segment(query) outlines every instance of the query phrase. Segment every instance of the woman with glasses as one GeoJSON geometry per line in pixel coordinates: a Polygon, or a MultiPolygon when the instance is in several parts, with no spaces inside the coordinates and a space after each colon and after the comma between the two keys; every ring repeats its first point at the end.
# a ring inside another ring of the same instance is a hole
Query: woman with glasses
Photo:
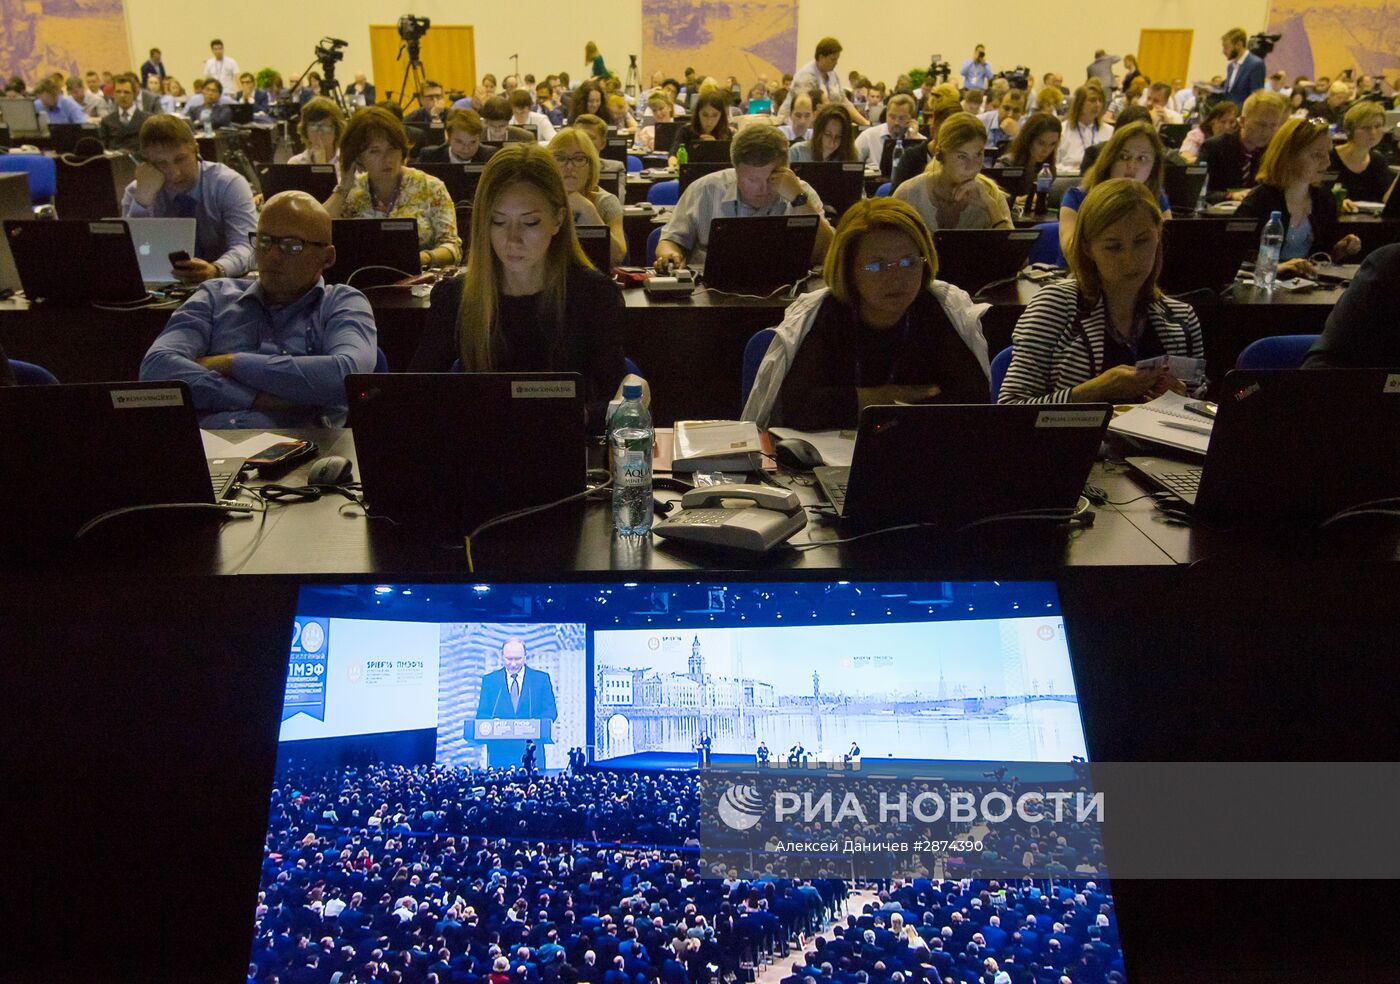
{"type": "Polygon", "coordinates": [[[1320,119],[1289,119],[1278,129],[1261,158],[1256,185],[1241,203],[1236,214],[1267,221],[1273,211],[1280,212],[1285,231],[1278,270],[1279,277],[1313,275],[1316,271],[1310,258],[1316,253],[1327,253],[1335,263],[1360,251],[1361,243],[1355,234],[1342,235],[1338,220],[1338,206],[1332,194],[1316,184],[1331,165],[1331,140],[1329,123],[1320,119]]]}
{"type": "Polygon", "coordinates": [[[576,239],[568,197],[558,166],[548,150],[534,143],[517,142],[504,146],[484,167],[474,202],[470,253],[463,276],[442,280],[433,290],[423,340],[409,367],[414,372],[447,372],[456,361],[464,371],[573,372],[581,373],[589,431],[602,432],[608,401],[617,390],[625,373],[621,330],[622,296],[616,285],[589,264],[576,239]]]}
{"type": "Polygon", "coordinates": [[[937,149],[923,174],[899,185],[894,191],[894,197],[907,202],[915,208],[931,232],[941,229],[1010,229],[1013,225],[1007,200],[996,183],[981,173],[988,132],[982,122],[970,114],[960,111],[949,117],[938,129],[937,149]]]}
{"type": "Polygon", "coordinates": [[[1111,178],[1128,178],[1144,183],[1159,203],[1164,218],[1170,218],[1170,204],[1162,187],[1165,164],[1165,148],[1150,122],[1136,122],[1118,130],[1098,155],[1079,185],[1067,191],[1060,204],[1058,216],[1061,249],[1068,257],[1077,219],[1077,214],[1089,192],[1095,185],[1111,178]]]}
{"type": "Polygon", "coordinates": [[[1347,193],[1342,209],[1348,212],[1355,211],[1355,201],[1382,202],[1388,199],[1396,180],[1384,157],[1375,150],[1385,134],[1386,126],[1385,112],[1380,103],[1368,100],[1357,103],[1348,110],[1343,120],[1343,126],[1348,140],[1331,151],[1330,168],[1338,173],[1338,180],[1347,193]]]}
{"type": "Polygon", "coordinates": [[[611,260],[614,265],[624,263],[627,247],[623,224],[624,207],[616,196],[599,188],[600,159],[595,145],[590,136],[575,127],[559,130],[548,144],[548,150],[559,169],[569,198],[575,226],[590,226],[603,225],[609,228],[611,260]]]}
{"type": "Polygon", "coordinates": [[[411,147],[403,124],[384,108],[370,107],[355,111],[341,139],[341,172],[339,182],[324,207],[335,218],[412,218],[417,225],[422,268],[456,265],[462,258],[462,244],[458,234],[454,204],[442,180],[405,165],[411,147]]]}
{"type": "Polygon", "coordinates": [[[1186,383],[1172,376],[1168,368],[1139,367],[1140,361],[1165,355],[1203,359],[1204,347],[1199,321],[1190,305],[1162,295],[1156,284],[1162,261],[1162,211],[1157,199],[1144,182],[1128,178],[1112,178],[1095,184],[1082,204],[1073,239],[1066,255],[1072,278],[1043,286],[1031,300],[1012,331],[1013,355],[997,398],[999,403],[1146,402],[1170,391],[1186,393],[1186,383]]]}
{"type": "Polygon", "coordinates": [[[288,164],[339,164],[339,144],[347,125],[344,115],[335,103],[325,97],[317,97],[307,102],[301,109],[297,132],[304,145],[304,150],[288,159],[288,164]]]}
{"type": "Polygon", "coordinates": [[[878,198],[859,201],[844,214],[824,262],[826,287],[804,295],[789,308],[763,360],[741,417],[762,427],[785,426],[806,430],[854,428],[864,406],[896,403],[985,403],[990,393],[988,352],[980,322],[981,311],[963,290],[936,279],[938,262],[931,235],[913,207],[897,198],[878,198]]]}

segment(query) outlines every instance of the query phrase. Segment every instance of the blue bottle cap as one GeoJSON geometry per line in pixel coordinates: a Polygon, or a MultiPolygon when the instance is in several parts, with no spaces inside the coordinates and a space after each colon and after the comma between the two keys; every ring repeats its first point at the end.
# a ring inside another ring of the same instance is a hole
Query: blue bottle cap
{"type": "Polygon", "coordinates": [[[625,383],[622,390],[624,399],[629,400],[641,399],[643,392],[643,386],[639,383],[625,383]]]}

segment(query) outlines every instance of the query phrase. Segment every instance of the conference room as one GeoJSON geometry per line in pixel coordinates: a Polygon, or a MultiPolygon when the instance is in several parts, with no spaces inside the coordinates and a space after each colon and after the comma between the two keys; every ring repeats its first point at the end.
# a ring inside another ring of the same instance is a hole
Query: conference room
{"type": "Polygon", "coordinates": [[[20,48],[5,98],[0,163],[0,489],[17,504],[0,524],[15,689],[69,702],[19,701],[12,719],[31,818],[70,808],[101,848],[81,865],[55,829],[37,836],[54,885],[80,877],[144,899],[174,890],[169,871],[129,873],[134,841],[99,820],[94,803],[153,833],[209,911],[143,913],[124,934],[210,934],[207,959],[118,944],[100,909],[69,905],[72,926],[121,958],[59,968],[50,957],[64,930],[20,920],[16,980],[360,980],[721,984],[815,978],[892,982],[1264,979],[1396,966],[1384,947],[1353,956],[1285,926],[1279,879],[1310,878],[1366,901],[1394,874],[1366,816],[1353,823],[1361,863],[1284,864],[1275,821],[1239,791],[1277,779],[1243,770],[1210,807],[1251,809],[1237,829],[1189,810],[1188,781],[1094,774],[1110,803],[1151,789],[1227,845],[1190,865],[1134,864],[1190,851],[1147,823],[1022,831],[972,824],[991,847],[900,866],[715,867],[708,783],[781,763],[874,791],[852,762],[1009,796],[1089,763],[1279,763],[1361,812],[1346,764],[1392,759],[1400,465],[1399,64],[1305,14],[1285,17],[1254,2],[1149,13],[1128,9],[987,31],[985,17],[892,1],[858,24],[828,0],[624,7],[601,19],[552,8],[462,10],[433,2],[395,20],[358,3],[300,10],[280,24],[168,17],[147,0],[126,0],[121,17],[89,13],[102,44],[40,12],[58,46],[20,48]],[[962,619],[1011,639],[1034,604],[1060,647],[1050,669],[979,636],[958,675],[937,656],[962,619]],[[230,805],[201,835],[165,829],[179,772],[192,770],[230,805]],[[599,880],[585,903],[566,902],[571,864],[599,880]],[[462,866],[434,845],[455,836],[484,854],[462,866]],[[1013,720],[1042,745],[993,740],[1013,720]],[[332,872],[325,858],[347,850],[369,859],[332,872]],[[474,720],[443,710],[489,694],[474,720]],[[687,664],[693,641],[729,654],[687,664]],[[662,891],[632,900],[632,870],[662,891]]]}

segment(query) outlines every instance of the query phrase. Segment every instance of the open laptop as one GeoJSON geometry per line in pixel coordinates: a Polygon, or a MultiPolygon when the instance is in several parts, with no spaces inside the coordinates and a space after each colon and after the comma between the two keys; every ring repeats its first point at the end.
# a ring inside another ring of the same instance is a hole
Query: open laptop
{"type": "Polygon", "coordinates": [[[606,140],[604,147],[599,153],[600,158],[615,161],[625,165],[630,142],[630,138],[624,135],[618,135],[614,133],[610,133],[606,140]]]}
{"type": "Polygon", "coordinates": [[[1075,508],[1113,410],[1108,404],[1076,404],[1072,406],[979,404],[973,405],[873,406],[862,409],[850,468],[820,465],[813,474],[843,523],[866,530],[910,523],[932,523],[949,532],[978,519],[1018,512],[1069,512],[1075,508]]]}
{"type": "Polygon", "coordinates": [[[58,153],[71,153],[75,151],[79,141],[86,137],[100,141],[98,127],[94,124],[67,124],[49,123],[49,137],[54,151],[58,153]]]}
{"type": "Polygon", "coordinates": [[[1198,290],[1219,290],[1233,282],[1242,263],[1258,250],[1259,222],[1252,218],[1191,217],[1163,223],[1163,263],[1158,282],[1164,293],[1177,294],[1198,290]]]}
{"type": "Polygon", "coordinates": [[[1192,124],[1186,123],[1175,124],[1165,123],[1159,127],[1158,132],[1163,144],[1169,149],[1178,149],[1192,129],[1192,124]]]}
{"type": "Polygon", "coordinates": [[[252,124],[254,117],[256,108],[254,104],[248,103],[235,103],[230,106],[230,120],[233,125],[241,125],[252,124]]]}
{"type": "Polygon", "coordinates": [[[1014,196],[1025,194],[1026,190],[1025,173],[1026,167],[1018,165],[993,165],[983,167],[982,173],[992,180],[1008,194],[1014,196]]]}
{"type": "Polygon", "coordinates": [[[1314,370],[1232,371],[1227,375],[1203,466],[1157,458],[1129,457],[1127,461],[1152,489],[1173,493],[1183,503],[1210,519],[1237,524],[1290,520],[1319,521],[1360,503],[1400,496],[1400,372],[1382,369],[1322,369],[1314,370]]]}
{"type": "Polygon", "coordinates": [[[487,519],[527,506],[549,503],[583,491],[587,474],[582,377],[571,373],[352,374],[346,381],[349,415],[365,497],[371,515],[383,515],[403,524],[461,537],[487,519]]]}
{"type": "Polygon", "coordinates": [[[654,134],[653,141],[654,153],[667,154],[675,141],[676,135],[686,124],[674,121],[668,122],[662,122],[654,123],[654,134]]]}
{"type": "Polygon", "coordinates": [[[731,163],[730,148],[730,141],[726,140],[722,141],[716,140],[707,141],[701,140],[692,140],[685,143],[688,161],[698,163],[716,162],[731,163]]]}
{"type": "Polygon", "coordinates": [[[786,285],[796,284],[806,278],[811,268],[811,258],[820,218],[813,214],[711,219],[705,261],[701,274],[705,286],[711,289],[738,294],[767,295],[786,285]]]}
{"type": "Polygon", "coordinates": [[[455,205],[469,204],[474,200],[475,192],[485,165],[474,163],[467,164],[430,162],[416,162],[411,166],[442,181],[455,205]]]}
{"type": "Polygon", "coordinates": [[[938,278],[974,294],[995,283],[1013,280],[1025,265],[1040,233],[1035,230],[950,229],[934,231],[933,238],[938,258],[938,278]]]}
{"type": "Polygon", "coordinates": [[[575,226],[575,234],[580,246],[594,267],[605,275],[610,275],[613,265],[611,259],[611,230],[606,226],[575,226]]]}
{"type": "Polygon", "coordinates": [[[0,114],[9,130],[11,141],[21,141],[48,136],[47,114],[41,117],[35,107],[34,100],[28,97],[2,97],[0,101],[0,114]]]}
{"type": "Polygon", "coordinates": [[[166,285],[179,282],[172,271],[170,253],[183,252],[193,257],[196,246],[196,220],[192,218],[133,218],[123,219],[129,230],[131,240],[137,256],[143,282],[149,287],[166,285]]]}
{"type": "Polygon", "coordinates": [[[326,271],[325,278],[329,283],[347,283],[359,287],[388,284],[419,274],[421,269],[417,224],[415,219],[335,219],[332,223],[332,242],[336,250],[336,264],[326,271]]]}
{"type": "Polygon", "coordinates": [[[5,220],[4,231],[26,296],[29,300],[66,305],[137,302],[148,296],[125,220],[80,221],[76,220],[5,220]]]}
{"type": "Polygon", "coordinates": [[[56,180],[54,203],[59,218],[68,219],[97,220],[120,214],[122,198],[126,188],[134,179],[136,162],[125,153],[109,153],[102,156],[81,160],[62,156],[55,158],[56,180]]]}
{"type": "MultiPolygon", "coordinates": [[[[33,214],[26,174],[21,173],[0,173],[0,221],[32,220],[33,214]]],[[[9,236],[0,236],[0,288],[15,291],[22,289],[22,283],[8,242],[9,236]]]]}
{"type": "Polygon", "coordinates": [[[242,459],[206,459],[191,394],[183,382],[133,382],[19,387],[0,387],[0,459],[12,464],[0,471],[0,498],[21,507],[0,514],[0,551],[16,547],[39,548],[70,542],[82,524],[111,509],[159,503],[213,503],[229,494],[242,466],[242,459]]]}
{"type": "Polygon", "coordinates": [[[318,201],[325,202],[334,191],[338,180],[336,165],[328,164],[257,164],[256,171],[262,190],[264,201],[281,192],[291,190],[306,192],[318,201]]]}
{"type": "Polygon", "coordinates": [[[1165,167],[1163,174],[1163,189],[1174,213],[1194,213],[1208,176],[1208,167],[1192,165],[1183,166],[1170,164],[1165,167]]]}
{"type": "Polygon", "coordinates": [[[678,166],[678,194],[682,193],[696,180],[709,174],[731,169],[733,165],[727,162],[688,162],[678,166]]]}
{"type": "Polygon", "coordinates": [[[860,162],[826,161],[804,161],[791,164],[791,168],[799,178],[811,186],[826,207],[833,209],[838,217],[862,198],[864,191],[864,164],[860,162]]]}

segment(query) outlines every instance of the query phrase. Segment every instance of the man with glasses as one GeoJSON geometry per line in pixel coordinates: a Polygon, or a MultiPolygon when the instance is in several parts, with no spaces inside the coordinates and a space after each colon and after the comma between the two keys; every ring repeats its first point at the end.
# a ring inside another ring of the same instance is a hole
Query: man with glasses
{"type": "Polygon", "coordinates": [[[450,112],[446,120],[447,143],[425,147],[419,152],[417,160],[427,163],[483,164],[497,151],[496,147],[484,145],[481,141],[485,126],[476,111],[468,109],[457,109],[450,112]]]}
{"type": "Polygon", "coordinates": [[[122,203],[123,217],[167,217],[196,219],[196,256],[173,264],[173,273],[187,283],[197,283],[215,277],[243,277],[251,268],[253,253],[247,236],[257,228],[257,218],[251,187],[242,175],[223,164],[201,160],[194,134],[187,123],[178,117],[162,114],[149,117],[140,127],[140,158],[133,182],[126,187],[122,203]]]}
{"type": "Polygon", "coordinates": [[[405,116],[403,121],[407,125],[427,125],[434,121],[445,122],[448,109],[442,85],[432,81],[426,81],[419,95],[420,106],[405,116]]]}
{"type": "Polygon", "coordinates": [[[1216,202],[1226,199],[1242,200],[1247,190],[1254,187],[1259,166],[1265,150],[1288,114],[1287,102],[1280,95],[1261,88],[1244,100],[1244,106],[1237,130],[1209,138],[1202,145],[1198,162],[1208,168],[1207,186],[1210,200],[1216,202]]]}
{"type": "Polygon", "coordinates": [[[321,274],[335,263],[330,214],[311,195],[291,190],[269,198],[249,242],[256,255],[259,278],[221,279],[204,283],[172,317],[141,363],[142,380],[180,380],[189,385],[203,428],[270,428],[300,426],[343,427],[347,412],[343,380],[351,373],[368,373],[375,369],[377,332],[369,302],[355,287],[325,284],[321,274]]]}

